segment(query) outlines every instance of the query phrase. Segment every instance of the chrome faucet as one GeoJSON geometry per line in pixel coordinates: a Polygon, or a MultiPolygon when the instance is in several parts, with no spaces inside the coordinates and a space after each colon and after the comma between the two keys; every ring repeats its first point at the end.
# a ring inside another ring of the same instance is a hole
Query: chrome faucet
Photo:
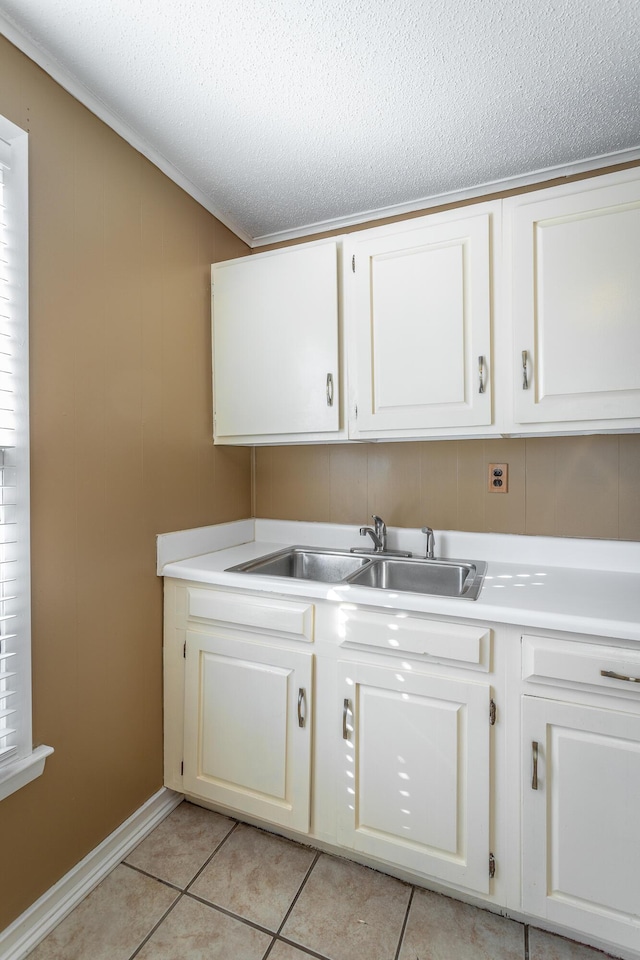
{"type": "Polygon", "coordinates": [[[433,529],[425,525],[421,530],[422,533],[426,534],[427,541],[426,542],[426,548],[425,559],[434,559],[435,539],[433,529]]]}
{"type": "Polygon", "coordinates": [[[382,518],[376,515],[371,515],[374,522],[374,527],[367,526],[359,527],[360,536],[369,536],[373,544],[373,551],[369,548],[354,547],[350,548],[352,553],[368,555],[375,554],[384,554],[385,556],[402,557],[411,557],[412,555],[410,551],[392,550],[387,547],[387,530],[386,525],[382,518]]]}
{"type": "Polygon", "coordinates": [[[374,547],[374,552],[385,552],[387,548],[387,532],[386,525],[382,518],[376,515],[371,515],[374,522],[374,528],[366,526],[361,527],[359,531],[361,536],[369,535],[373,541],[374,547]]]}

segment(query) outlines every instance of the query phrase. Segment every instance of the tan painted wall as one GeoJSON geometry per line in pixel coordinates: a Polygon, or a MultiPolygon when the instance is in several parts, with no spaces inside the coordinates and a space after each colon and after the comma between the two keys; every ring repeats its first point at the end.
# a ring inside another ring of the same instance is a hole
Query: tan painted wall
{"type": "Polygon", "coordinates": [[[30,132],[30,202],[34,738],[56,748],[43,777],[0,803],[0,929],[14,918],[162,786],[161,582],[154,574],[156,533],[250,516],[250,450],[214,448],[211,440],[209,263],[249,252],[243,243],[6,41],[0,38],[0,112],[30,132]]]}
{"type": "Polygon", "coordinates": [[[358,524],[368,522],[371,513],[380,513],[389,525],[417,527],[427,524],[437,529],[499,532],[503,533],[640,540],[640,435],[419,442],[256,448],[255,479],[255,513],[259,517],[358,524]],[[487,493],[488,463],[509,464],[509,491],[506,495],[487,493]]]}

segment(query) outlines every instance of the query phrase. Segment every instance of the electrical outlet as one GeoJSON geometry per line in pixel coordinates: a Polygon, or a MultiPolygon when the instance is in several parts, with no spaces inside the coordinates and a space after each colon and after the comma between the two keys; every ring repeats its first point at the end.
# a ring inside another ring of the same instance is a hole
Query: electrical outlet
{"type": "Polygon", "coordinates": [[[488,491],[494,493],[508,493],[508,464],[503,463],[488,464],[488,491]]]}

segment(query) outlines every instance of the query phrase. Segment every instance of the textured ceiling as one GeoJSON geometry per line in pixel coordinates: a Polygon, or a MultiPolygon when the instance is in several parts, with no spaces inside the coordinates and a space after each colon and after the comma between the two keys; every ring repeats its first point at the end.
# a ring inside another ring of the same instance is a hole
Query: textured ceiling
{"type": "Polygon", "coordinates": [[[242,236],[259,240],[324,222],[365,219],[363,215],[402,205],[418,207],[424,199],[640,147],[640,2],[634,0],[277,0],[0,0],[6,35],[17,43],[13,29],[54,68],[57,80],[69,76],[73,92],[84,90],[118,120],[121,132],[134,131],[136,146],[163,166],[242,236]]]}

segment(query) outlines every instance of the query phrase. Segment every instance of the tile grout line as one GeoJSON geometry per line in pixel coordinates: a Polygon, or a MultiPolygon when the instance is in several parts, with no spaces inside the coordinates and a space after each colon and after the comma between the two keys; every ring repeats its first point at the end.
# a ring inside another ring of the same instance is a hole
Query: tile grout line
{"type": "Polygon", "coordinates": [[[139,953],[167,918],[184,896],[184,893],[179,893],[175,900],[149,932],[134,951],[129,955],[129,960],[133,960],[139,953]]]}
{"type": "Polygon", "coordinates": [[[206,861],[191,879],[184,888],[161,879],[141,869],[123,861],[122,865],[127,867],[138,873],[158,882],[177,892],[178,896],[136,948],[130,956],[128,960],[133,960],[139,953],[175,908],[186,895],[189,888],[210,862],[221,847],[236,829],[239,821],[235,821],[233,825],[225,836],[218,843],[206,861]]]}
{"type": "MultiPolygon", "coordinates": [[[[280,935],[276,935],[272,944],[269,949],[269,954],[277,942],[281,942],[294,948],[306,956],[308,955],[316,960],[331,960],[325,955],[317,952],[311,948],[303,945],[280,935]]],[[[267,954],[263,960],[266,960],[267,954]]]]}
{"type": "Polygon", "coordinates": [[[312,872],[320,857],[321,853],[318,850],[300,885],[276,932],[276,936],[280,934],[293,909],[299,898],[312,872]]]}
{"type": "MultiPolygon", "coordinates": [[[[193,893],[189,889],[201,873],[231,834],[232,829],[218,846],[207,862],[194,877],[182,895],[213,909],[254,929],[271,937],[272,941],[263,956],[263,960],[267,958],[275,946],[276,942],[281,941],[296,947],[301,946],[279,935],[302,891],[321,854],[317,851],[293,899],[276,931],[267,928],[251,920],[203,898],[193,893]]],[[[309,954],[321,960],[327,960],[322,955],[314,952],[309,954]]]]}
{"type": "Polygon", "coordinates": [[[525,923],[524,928],[524,960],[529,960],[530,956],[529,931],[529,925],[525,923]]]}
{"type": "Polygon", "coordinates": [[[258,931],[273,937],[275,936],[274,931],[263,926],[249,919],[231,911],[215,903],[190,892],[185,891],[184,895],[195,902],[202,904],[230,918],[238,921],[258,931]]]}
{"type": "Polygon", "coordinates": [[[400,953],[402,946],[404,937],[408,923],[409,915],[415,893],[415,886],[412,885],[409,899],[405,913],[405,915],[399,938],[398,943],[394,957],[394,960],[399,960],[400,953]]]}
{"type": "MultiPolygon", "coordinates": [[[[258,924],[254,921],[228,910],[212,902],[185,891],[182,896],[199,903],[228,917],[271,937],[272,941],[262,959],[266,960],[278,941],[282,942],[310,955],[318,960],[329,960],[326,956],[318,953],[311,948],[291,940],[279,933],[258,924]]],[[[284,923],[290,912],[291,907],[287,912],[284,923]]],[[[308,873],[312,870],[313,864],[308,873]]],[[[291,906],[295,904],[295,899],[291,906]]]]}
{"type": "Polygon", "coordinates": [[[276,943],[276,939],[277,938],[273,937],[270,944],[268,946],[265,953],[263,955],[262,960],[267,960],[273,949],[276,943]]]}
{"type": "MultiPolygon", "coordinates": [[[[129,960],[134,959],[180,901],[186,897],[273,938],[263,958],[264,960],[272,950],[277,940],[297,946],[294,942],[279,937],[275,931],[267,928],[191,892],[191,888],[200,875],[209,865],[215,856],[239,826],[240,822],[236,821],[225,836],[221,839],[210,855],[189,881],[184,888],[156,876],[130,864],[122,862],[124,866],[175,891],[178,895],[176,899],[131,954],[129,960]]],[[[313,859],[277,931],[282,929],[303,889],[321,853],[317,850],[313,859]]],[[[310,955],[326,960],[323,956],[314,952],[310,955]]]]}
{"type": "MultiPolygon", "coordinates": [[[[298,947],[295,943],[279,936],[296,903],[304,887],[320,856],[320,852],[317,851],[314,858],[303,879],[291,903],[285,913],[275,934],[262,959],[267,960],[274,948],[277,942],[283,942],[298,947]]],[[[316,957],[320,960],[327,960],[315,952],[310,955],[316,957]]]]}
{"type": "Polygon", "coordinates": [[[221,839],[214,849],[211,854],[194,875],[184,888],[183,893],[188,893],[190,889],[203,872],[209,865],[215,856],[233,833],[235,832],[239,825],[239,821],[235,821],[233,825],[226,835],[221,839]]]}
{"type": "Polygon", "coordinates": [[[132,870],[139,874],[162,884],[182,894],[184,893],[184,889],[178,885],[163,879],[138,867],[123,861],[120,865],[132,870]]]}

